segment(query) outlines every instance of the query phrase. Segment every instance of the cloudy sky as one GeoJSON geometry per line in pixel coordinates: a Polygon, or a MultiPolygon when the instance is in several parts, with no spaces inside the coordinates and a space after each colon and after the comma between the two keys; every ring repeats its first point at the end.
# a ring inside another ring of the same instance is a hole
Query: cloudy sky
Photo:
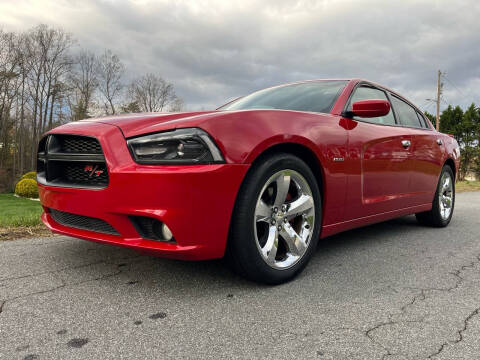
{"type": "Polygon", "coordinates": [[[146,0],[0,0],[0,26],[7,30],[24,30],[41,23],[61,27],[72,33],[82,47],[98,52],[108,47],[121,57],[132,74],[154,72],[173,83],[189,109],[195,109],[216,107],[231,98],[243,95],[261,88],[281,83],[305,79],[359,77],[375,81],[398,91],[424,109],[434,112],[434,104],[425,100],[435,97],[437,69],[445,71],[443,103],[459,104],[464,107],[472,102],[480,103],[480,0],[385,1],[319,0],[192,0],[188,1],[146,0]]]}

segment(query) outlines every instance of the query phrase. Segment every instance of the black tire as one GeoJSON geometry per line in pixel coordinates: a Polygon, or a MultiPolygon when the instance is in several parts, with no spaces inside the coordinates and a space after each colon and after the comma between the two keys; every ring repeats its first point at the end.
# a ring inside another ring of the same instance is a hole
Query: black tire
{"type": "Polygon", "coordinates": [[[446,227],[450,222],[453,215],[454,208],[455,202],[455,179],[454,174],[450,166],[445,165],[442,170],[437,185],[437,187],[432,205],[432,209],[429,211],[415,214],[418,222],[423,225],[434,227],[446,227]],[[449,175],[452,186],[452,200],[451,211],[448,217],[444,218],[441,214],[440,194],[442,185],[441,182],[445,173],[449,175]]]}
{"type": "Polygon", "coordinates": [[[242,276],[254,281],[269,284],[281,284],[291,279],[302,271],[314,253],[319,238],[321,222],[321,197],[319,187],[315,177],[308,165],[298,157],[285,153],[280,153],[266,157],[252,167],[244,180],[238,194],[232,218],[226,254],[226,259],[236,272],[242,276]],[[279,270],[268,265],[262,257],[258,248],[255,232],[255,209],[260,193],[270,177],[280,171],[289,169],[295,171],[300,174],[309,185],[314,203],[314,216],[312,236],[302,257],[291,267],[279,270]]]}

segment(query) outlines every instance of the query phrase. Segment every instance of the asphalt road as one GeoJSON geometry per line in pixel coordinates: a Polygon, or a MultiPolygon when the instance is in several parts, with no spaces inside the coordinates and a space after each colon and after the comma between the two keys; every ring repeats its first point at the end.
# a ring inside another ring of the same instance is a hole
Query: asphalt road
{"type": "Polygon", "coordinates": [[[416,359],[479,359],[480,352],[480,193],[458,194],[454,217],[448,229],[421,228],[411,216],[341,234],[324,240],[306,270],[294,281],[278,287],[263,286],[248,282],[232,274],[221,261],[199,262],[184,262],[141,256],[129,250],[63,237],[0,242],[0,359],[215,358],[416,359]]]}

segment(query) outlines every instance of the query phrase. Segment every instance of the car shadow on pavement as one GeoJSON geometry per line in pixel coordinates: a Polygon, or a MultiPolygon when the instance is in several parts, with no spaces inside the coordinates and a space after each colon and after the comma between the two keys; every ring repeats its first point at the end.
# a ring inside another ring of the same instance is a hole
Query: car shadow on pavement
{"type": "Polygon", "coordinates": [[[372,246],[378,243],[387,241],[391,238],[404,234],[417,231],[421,227],[416,220],[414,216],[408,216],[399,218],[346,231],[320,240],[317,247],[317,252],[328,252],[341,250],[346,247],[353,247],[364,246],[366,241],[371,246],[372,246]]]}
{"type": "MultiPolygon", "coordinates": [[[[254,283],[246,280],[232,272],[224,259],[204,261],[184,261],[159,258],[139,254],[132,250],[83,242],[67,242],[69,248],[77,246],[76,253],[83,253],[86,249],[85,257],[93,256],[89,261],[93,262],[97,259],[113,259],[108,262],[118,265],[118,273],[114,274],[117,279],[133,289],[139,286],[145,291],[155,291],[159,288],[172,290],[177,289],[181,291],[186,288],[198,288],[198,291],[211,291],[215,289],[249,289],[268,288],[269,286],[254,283]]],[[[299,276],[295,281],[300,281],[307,278],[316,272],[321,272],[325,262],[331,262],[333,258],[351,256],[366,248],[373,250],[377,247],[396,241],[405,234],[418,231],[419,227],[413,215],[365,227],[352,230],[320,240],[316,251],[306,271],[299,276]]]]}

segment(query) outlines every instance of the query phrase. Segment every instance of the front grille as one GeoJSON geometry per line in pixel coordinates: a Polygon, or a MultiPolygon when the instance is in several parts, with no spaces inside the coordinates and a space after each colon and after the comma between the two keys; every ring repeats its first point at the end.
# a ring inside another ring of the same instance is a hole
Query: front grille
{"type": "Polygon", "coordinates": [[[74,214],[53,209],[50,209],[50,214],[55,221],[60,224],[64,226],[85,230],[102,233],[114,235],[119,235],[119,233],[109,224],[103,220],[97,218],[79,215],[74,214]]]}
{"type": "Polygon", "coordinates": [[[103,186],[108,184],[108,173],[105,164],[85,165],[82,163],[78,164],[73,163],[65,165],[64,171],[65,181],[76,184],[95,185],[103,186]]]}
{"type": "Polygon", "coordinates": [[[96,139],[80,136],[64,136],[60,138],[60,146],[61,152],[68,153],[81,153],[98,154],[102,154],[102,150],[99,143],[96,139]]]}
{"type": "Polygon", "coordinates": [[[93,137],[76,135],[62,134],[51,134],[43,138],[40,142],[38,150],[37,169],[37,177],[39,182],[46,185],[70,187],[93,188],[103,188],[107,186],[109,182],[108,171],[103,153],[99,141],[93,137]]]}

